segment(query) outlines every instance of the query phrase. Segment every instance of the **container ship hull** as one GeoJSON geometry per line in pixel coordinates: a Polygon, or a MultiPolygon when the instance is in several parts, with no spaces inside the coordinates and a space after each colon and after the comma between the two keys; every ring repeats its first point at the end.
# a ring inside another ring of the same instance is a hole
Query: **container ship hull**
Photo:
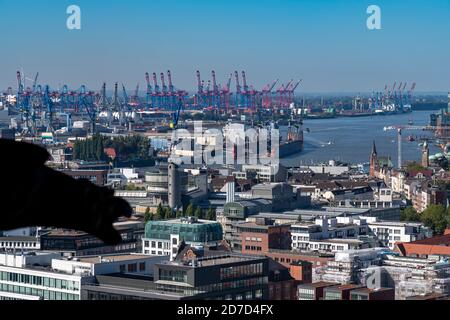
{"type": "Polygon", "coordinates": [[[281,158],[285,158],[301,152],[303,151],[303,139],[299,139],[297,140],[289,141],[281,143],[279,147],[279,157],[281,158]]]}

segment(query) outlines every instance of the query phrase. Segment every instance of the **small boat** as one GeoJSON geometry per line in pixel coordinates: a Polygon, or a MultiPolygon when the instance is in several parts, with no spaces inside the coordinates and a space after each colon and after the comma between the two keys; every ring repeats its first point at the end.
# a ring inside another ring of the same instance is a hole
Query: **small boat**
{"type": "Polygon", "coordinates": [[[412,136],[411,135],[408,137],[408,141],[410,142],[414,142],[416,139],[412,136]]]}

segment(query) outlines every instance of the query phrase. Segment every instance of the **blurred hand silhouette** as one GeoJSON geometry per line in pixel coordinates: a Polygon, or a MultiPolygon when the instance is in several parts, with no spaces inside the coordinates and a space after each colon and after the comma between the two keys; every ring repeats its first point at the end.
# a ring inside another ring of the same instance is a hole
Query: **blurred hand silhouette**
{"type": "Polygon", "coordinates": [[[46,167],[45,163],[50,157],[46,150],[38,146],[31,144],[0,139],[0,230],[9,230],[31,226],[53,227],[84,231],[98,237],[106,243],[111,245],[121,242],[121,235],[113,228],[113,224],[120,216],[131,217],[132,209],[126,201],[115,196],[113,191],[105,187],[99,187],[86,180],[76,180],[62,173],[46,167]]]}

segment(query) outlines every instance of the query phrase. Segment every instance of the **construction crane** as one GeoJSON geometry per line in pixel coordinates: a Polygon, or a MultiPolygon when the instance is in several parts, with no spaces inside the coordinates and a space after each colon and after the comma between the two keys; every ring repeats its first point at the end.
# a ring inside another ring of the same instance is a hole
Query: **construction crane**
{"type": "Polygon", "coordinates": [[[295,91],[298,87],[302,81],[302,79],[301,79],[295,83],[291,84],[290,88],[288,88],[288,103],[289,105],[294,102],[295,95],[295,91]]]}
{"type": "Polygon", "coordinates": [[[135,90],[133,94],[130,98],[128,102],[128,105],[132,108],[130,109],[134,110],[140,107],[139,90],[139,86],[140,88],[139,82],[136,86],[135,90]]]}
{"type": "Polygon", "coordinates": [[[220,94],[221,94],[221,99],[223,102],[223,104],[227,113],[229,112],[230,108],[231,87],[231,84],[233,75],[232,72],[229,76],[226,86],[223,87],[220,94]]]}
{"type": "Polygon", "coordinates": [[[271,84],[267,84],[262,90],[262,105],[264,108],[268,108],[271,106],[272,102],[272,92],[274,88],[279,81],[279,79],[277,79],[271,84]]]}
{"type": "Polygon", "coordinates": [[[154,104],[152,96],[152,88],[150,80],[150,76],[148,72],[146,72],[145,75],[146,82],[147,86],[146,99],[146,103],[147,109],[149,109],[154,106],[154,104]]]}
{"type": "Polygon", "coordinates": [[[53,101],[51,96],[50,89],[48,85],[46,85],[44,93],[44,106],[46,106],[45,117],[47,124],[46,128],[46,132],[54,132],[53,121],[54,114],[53,105],[53,101]]]}
{"type": "Polygon", "coordinates": [[[160,100],[160,94],[161,94],[159,85],[158,84],[157,77],[156,73],[153,73],[154,92],[152,96],[154,101],[153,104],[153,108],[159,108],[161,105],[160,100]]]}

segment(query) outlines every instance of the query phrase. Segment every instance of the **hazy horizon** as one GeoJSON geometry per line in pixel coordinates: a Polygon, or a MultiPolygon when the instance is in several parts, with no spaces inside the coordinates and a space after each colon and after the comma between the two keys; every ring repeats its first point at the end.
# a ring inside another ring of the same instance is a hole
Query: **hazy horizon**
{"type": "Polygon", "coordinates": [[[406,81],[408,90],[413,82],[417,83],[417,92],[448,92],[450,85],[450,44],[448,40],[450,2],[444,0],[424,1],[380,0],[376,1],[354,0],[339,1],[335,0],[235,1],[176,0],[132,1],[117,0],[105,2],[100,0],[80,0],[75,3],[81,7],[82,30],[67,30],[66,25],[66,9],[74,1],[62,0],[22,1],[0,0],[0,27],[5,31],[2,37],[4,48],[0,53],[0,88],[16,87],[15,71],[23,69],[26,77],[31,78],[39,71],[39,84],[49,84],[54,90],[66,83],[73,90],[83,85],[98,91],[105,80],[112,89],[114,81],[124,85],[131,92],[139,81],[141,90],[145,90],[145,72],[158,73],[171,69],[175,87],[190,91],[196,90],[195,70],[200,70],[205,81],[211,79],[211,69],[216,71],[218,82],[223,85],[231,72],[245,70],[249,83],[259,90],[276,79],[280,79],[279,85],[293,79],[304,79],[297,92],[326,94],[383,91],[385,86],[406,81]],[[381,7],[382,30],[367,30],[367,6],[377,4],[381,7]]]}

